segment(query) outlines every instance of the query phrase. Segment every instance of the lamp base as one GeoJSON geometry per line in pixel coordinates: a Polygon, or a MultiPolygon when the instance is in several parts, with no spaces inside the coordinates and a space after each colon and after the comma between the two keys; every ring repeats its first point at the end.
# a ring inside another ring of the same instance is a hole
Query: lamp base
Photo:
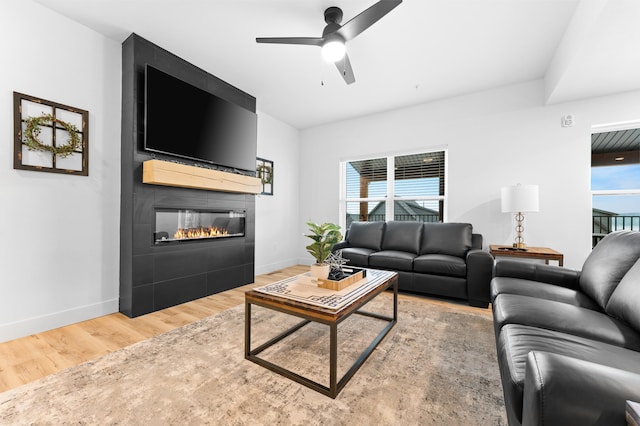
{"type": "Polygon", "coordinates": [[[514,244],[513,242],[513,247],[518,250],[526,250],[526,245],[524,241],[523,235],[524,229],[523,223],[525,218],[523,212],[518,212],[515,214],[516,226],[516,236],[514,244]]]}

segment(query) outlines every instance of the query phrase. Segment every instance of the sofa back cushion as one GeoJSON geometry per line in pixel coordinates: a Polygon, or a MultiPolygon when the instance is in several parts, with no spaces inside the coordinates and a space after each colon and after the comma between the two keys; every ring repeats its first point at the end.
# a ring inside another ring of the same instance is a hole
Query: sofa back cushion
{"type": "Polygon", "coordinates": [[[421,222],[403,221],[389,221],[386,225],[382,245],[382,250],[391,250],[407,252],[417,254],[420,248],[420,242],[423,226],[421,222]]]}
{"type": "Polygon", "coordinates": [[[353,222],[348,231],[346,238],[350,247],[365,248],[377,251],[381,250],[382,239],[385,227],[385,222],[353,222]]]}
{"type": "Polygon", "coordinates": [[[635,264],[624,276],[613,292],[606,307],[606,313],[627,323],[640,333],[640,260],[637,260],[635,264]]]}
{"type": "Polygon", "coordinates": [[[424,223],[420,247],[420,254],[443,254],[461,257],[465,256],[472,246],[472,225],[467,223],[424,223]]]}
{"type": "Polygon", "coordinates": [[[580,277],[580,289],[597,302],[600,307],[604,310],[613,292],[620,281],[640,257],[640,232],[634,231],[617,231],[607,235],[596,245],[584,263],[580,277]]]}

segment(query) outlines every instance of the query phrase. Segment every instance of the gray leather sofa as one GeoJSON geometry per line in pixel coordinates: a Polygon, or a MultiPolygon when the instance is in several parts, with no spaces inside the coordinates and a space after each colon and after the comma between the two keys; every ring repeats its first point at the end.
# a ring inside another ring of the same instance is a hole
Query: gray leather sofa
{"type": "Polygon", "coordinates": [[[494,323],[498,359],[509,425],[625,425],[625,400],[640,400],[640,233],[635,231],[620,231],[608,235],[598,243],[586,260],[581,271],[513,260],[498,260],[495,265],[495,275],[491,284],[494,323]]]}
{"type": "Polygon", "coordinates": [[[482,235],[473,233],[471,223],[430,223],[395,221],[388,222],[355,222],[351,224],[344,241],[334,245],[333,251],[341,250],[343,258],[348,259],[348,266],[365,267],[397,271],[399,276],[399,290],[463,299],[473,306],[486,308],[490,300],[490,284],[493,266],[493,258],[489,253],[482,250],[482,235]]]}

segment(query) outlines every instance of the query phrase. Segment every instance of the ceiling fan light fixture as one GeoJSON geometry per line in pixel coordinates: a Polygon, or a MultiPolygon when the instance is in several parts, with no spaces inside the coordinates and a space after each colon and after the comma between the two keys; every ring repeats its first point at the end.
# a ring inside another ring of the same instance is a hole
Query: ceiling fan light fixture
{"type": "Polygon", "coordinates": [[[346,48],[345,44],[344,39],[337,34],[333,34],[328,36],[322,46],[322,50],[321,50],[323,58],[325,61],[334,63],[344,58],[346,52],[346,48]]]}
{"type": "Polygon", "coordinates": [[[297,45],[305,45],[321,47],[322,56],[325,61],[334,63],[337,70],[347,84],[354,84],[355,78],[349,57],[346,51],[345,43],[353,39],[377,22],[402,2],[402,0],[380,0],[342,25],[343,11],[337,6],[328,7],[324,12],[324,20],[326,24],[320,37],[256,37],[256,43],[267,43],[297,45]]]}

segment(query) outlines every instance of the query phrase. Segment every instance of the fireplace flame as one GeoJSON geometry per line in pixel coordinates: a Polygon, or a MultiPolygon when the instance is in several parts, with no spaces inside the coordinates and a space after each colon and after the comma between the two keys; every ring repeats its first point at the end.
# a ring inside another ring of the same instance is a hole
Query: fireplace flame
{"type": "Polygon", "coordinates": [[[201,227],[199,228],[180,228],[176,231],[174,235],[174,239],[189,239],[206,238],[224,236],[228,235],[228,230],[214,227],[205,228],[201,227]]]}

